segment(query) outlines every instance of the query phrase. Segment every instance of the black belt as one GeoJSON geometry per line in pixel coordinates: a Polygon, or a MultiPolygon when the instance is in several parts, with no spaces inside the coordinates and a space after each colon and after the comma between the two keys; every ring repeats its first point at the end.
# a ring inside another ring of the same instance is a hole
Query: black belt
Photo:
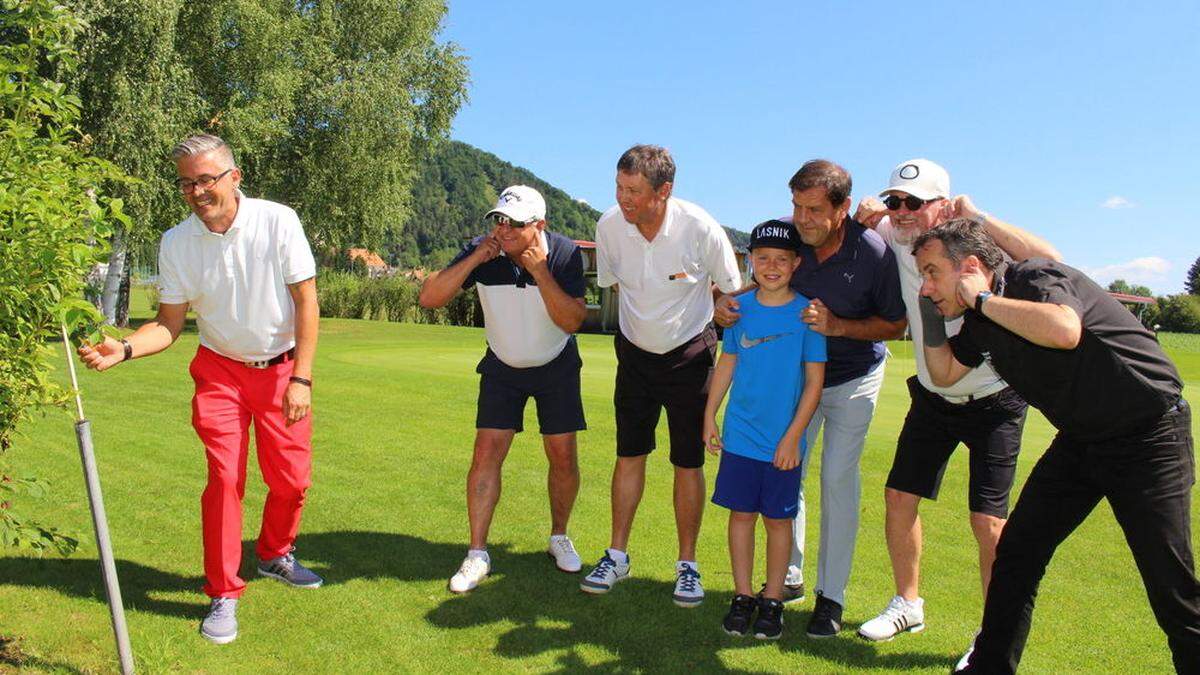
{"type": "Polygon", "coordinates": [[[260,361],[243,361],[244,365],[251,368],[263,369],[289,361],[294,359],[294,347],[268,360],[260,361]]]}

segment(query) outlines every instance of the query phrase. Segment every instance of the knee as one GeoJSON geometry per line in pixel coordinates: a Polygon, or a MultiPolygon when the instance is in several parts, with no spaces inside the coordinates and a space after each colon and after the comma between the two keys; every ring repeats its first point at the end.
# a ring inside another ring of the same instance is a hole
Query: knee
{"type": "Polygon", "coordinates": [[[758,513],[750,512],[730,511],[730,523],[741,526],[754,525],[758,517],[758,513]]]}
{"type": "Polygon", "coordinates": [[[885,488],[884,497],[886,510],[889,515],[912,515],[917,513],[920,500],[919,496],[890,488],[885,488]]]}
{"type": "Polygon", "coordinates": [[[1005,524],[1006,520],[993,515],[977,512],[970,512],[970,525],[977,539],[981,542],[996,542],[999,538],[1005,524]]]}
{"type": "Polygon", "coordinates": [[[578,466],[576,445],[573,439],[569,442],[549,442],[546,446],[546,453],[549,464],[552,471],[573,473],[578,470],[578,466]]]}

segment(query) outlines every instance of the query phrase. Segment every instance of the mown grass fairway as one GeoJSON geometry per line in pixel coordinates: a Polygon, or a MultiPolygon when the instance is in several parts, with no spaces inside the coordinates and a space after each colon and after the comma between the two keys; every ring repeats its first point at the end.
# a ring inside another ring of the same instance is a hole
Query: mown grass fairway
{"type": "MultiPolygon", "coordinates": [[[[186,368],[198,341],[191,332],[165,354],[81,378],[86,411],[92,423],[137,665],[144,672],[653,671],[946,672],[971,639],[981,614],[976,552],[965,514],[966,462],[960,451],[948,469],[940,500],[922,506],[926,543],[922,572],[928,630],[872,645],[853,636],[855,628],[883,608],[893,591],[883,534],[882,487],[908,401],[903,379],[914,371],[910,344],[897,344],[863,463],[863,517],[846,610],[847,629],[838,640],[812,641],[802,635],[813,600],[787,610],[784,638],[776,644],[727,637],[718,626],[731,596],[723,510],[708,507],[699,556],[708,598],[698,610],[677,609],[669,600],[675,550],[669,464],[662,450],[654,455],[631,546],[633,578],[601,598],[580,593],[577,576],[556,572],[543,551],[549,527],[544,460],[532,407],[505,466],[504,493],[490,534],[494,573],[475,593],[455,598],[445,588],[465,552],[466,512],[463,488],[470,455],[482,330],[325,319],[315,377],[315,474],[296,554],[327,577],[327,586],[316,591],[293,590],[273,580],[253,578],[240,606],[241,635],[230,646],[211,646],[196,633],[203,610],[199,500],[206,473],[202,449],[189,424],[191,385],[186,368]]],[[[23,652],[26,668],[64,672],[112,672],[116,663],[71,420],[54,411],[26,427],[13,457],[55,483],[49,499],[23,502],[25,509],[83,535],[84,545],[72,559],[33,559],[0,550],[0,636],[19,637],[8,653],[23,652]]],[[[1171,668],[1166,643],[1152,617],[1139,577],[1109,508],[1103,504],[1058,552],[1043,583],[1023,672],[1163,672],[1171,668]]],[[[589,567],[609,538],[608,484],[613,462],[612,382],[615,363],[610,336],[582,336],[585,402],[591,428],[580,436],[582,487],[570,531],[589,567]]],[[[249,575],[264,488],[251,458],[247,491],[243,575],[249,575]]],[[[1047,444],[1052,431],[1040,416],[1030,414],[1018,486],[1047,444]]],[[[1200,358],[1188,353],[1180,359],[1193,401],[1200,385],[1200,358]]],[[[814,460],[809,479],[810,515],[820,510],[814,460]]],[[[814,547],[806,573],[815,582],[814,547]]],[[[816,517],[810,517],[809,541],[816,540],[816,517]]]]}

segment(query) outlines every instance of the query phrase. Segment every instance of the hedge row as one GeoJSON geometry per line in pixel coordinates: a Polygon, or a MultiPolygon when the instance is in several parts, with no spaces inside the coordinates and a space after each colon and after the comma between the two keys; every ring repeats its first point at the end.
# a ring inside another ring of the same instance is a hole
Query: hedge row
{"type": "Polygon", "coordinates": [[[473,288],[459,294],[445,307],[431,310],[422,308],[418,305],[419,283],[403,277],[370,278],[352,273],[321,269],[317,285],[321,316],[325,317],[468,326],[481,326],[482,320],[473,288]]]}

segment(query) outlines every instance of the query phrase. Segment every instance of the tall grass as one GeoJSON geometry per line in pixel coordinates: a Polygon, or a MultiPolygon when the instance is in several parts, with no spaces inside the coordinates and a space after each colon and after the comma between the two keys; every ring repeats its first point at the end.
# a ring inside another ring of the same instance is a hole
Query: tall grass
{"type": "Polygon", "coordinates": [[[322,317],[449,325],[472,326],[482,325],[482,318],[479,312],[474,289],[469,289],[459,294],[446,306],[438,309],[423,309],[418,304],[419,284],[415,281],[401,277],[370,278],[348,272],[322,270],[318,280],[318,297],[322,317]]]}

